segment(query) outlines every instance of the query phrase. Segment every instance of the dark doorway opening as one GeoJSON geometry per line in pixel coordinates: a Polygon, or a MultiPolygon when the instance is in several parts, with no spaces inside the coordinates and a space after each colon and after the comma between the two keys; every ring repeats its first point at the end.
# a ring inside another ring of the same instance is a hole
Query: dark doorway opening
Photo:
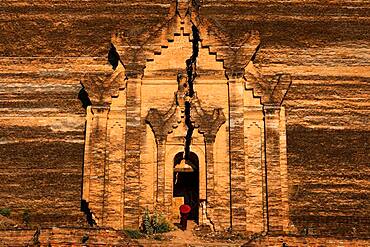
{"type": "MultiPolygon", "coordinates": [[[[184,197],[184,203],[191,207],[191,211],[188,218],[190,220],[194,220],[198,225],[199,221],[199,160],[196,154],[191,151],[189,155],[189,160],[191,163],[194,170],[193,172],[174,172],[173,181],[173,197],[184,197]]],[[[174,162],[174,167],[181,162],[184,156],[183,151],[175,155],[174,162]]]]}

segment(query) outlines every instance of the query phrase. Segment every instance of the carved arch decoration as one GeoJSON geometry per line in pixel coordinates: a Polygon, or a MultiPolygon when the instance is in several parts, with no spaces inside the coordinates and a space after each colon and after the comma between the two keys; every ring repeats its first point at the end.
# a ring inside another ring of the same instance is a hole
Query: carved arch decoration
{"type": "Polygon", "coordinates": [[[191,4],[180,1],[174,1],[170,7],[169,14],[164,21],[152,27],[150,30],[146,29],[141,31],[135,30],[128,32],[117,32],[112,35],[112,46],[118,57],[118,65],[110,76],[93,76],[87,75],[82,79],[83,89],[86,90],[93,105],[108,105],[112,102],[110,96],[115,97],[118,93],[119,89],[123,90],[125,87],[124,82],[127,78],[132,77],[142,76],[147,62],[154,60],[154,56],[161,54],[162,49],[167,48],[174,39],[174,36],[182,34],[190,37],[190,42],[192,39],[192,25],[196,26],[199,32],[201,47],[208,49],[210,55],[215,55],[216,61],[222,62],[225,70],[225,76],[228,78],[240,78],[245,81],[245,89],[252,89],[255,97],[260,97],[262,105],[280,105],[291,83],[290,75],[284,74],[277,74],[271,81],[264,77],[253,65],[253,61],[260,46],[260,36],[258,31],[250,31],[237,40],[226,32],[218,22],[203,16],[199,5],[193,6],[191,4]]]}
{"type": "MultiPolygon", "coordinates": [[[[196,128],[198,128],[199,132],[204,135],[205,139],[214,142],[217,133],[220,127],[226,122],[226,118],[223,112],[222,108],[212,109],[214,110],[210,112],[205,110],[201,107],[201,103],[196,94],[192,98],[194,109],[191,114],[191,120],[196,128]]],[[[172,132],[173,128],[177,128],[179,121],[176,112],[180,110],[177,101],[176,97],[177,93],[175,94],[174,100],[168,111],[162,112],[155,108],[151,108],[148,113],[145,119],[146,123],[148,123],[152,129],[157,140],[166,140],[167,135],[172,132]]]]}
{"type": "Polygon", "coordinates": [[[165,140],[167,136],[172,130],[174,128],[176,128],[178,123],[177,120],[176,112],[177,108],[176,100],[176,96],[175,95],[173,103],[168,111],[164,113],[160,112],[159,110],[155,108],[151,108],[149,111],[147,116],[145,120],[150,126],[152,129],[154,134],[157,141],[160,140],[165,140]]]}
{"type": "Polygon", "coordinates": [[[84,90],[86,92],[88,97],[92,105],[97,106],[109,106],[112,102],[112,97],[118,97],[120,90],[125,90],[125,69],[120,62],[118,66],[111,75],[100,75],[102,76],[85,74],[80,82],[82,86],[80,93],[81,95],[84,90]]]}

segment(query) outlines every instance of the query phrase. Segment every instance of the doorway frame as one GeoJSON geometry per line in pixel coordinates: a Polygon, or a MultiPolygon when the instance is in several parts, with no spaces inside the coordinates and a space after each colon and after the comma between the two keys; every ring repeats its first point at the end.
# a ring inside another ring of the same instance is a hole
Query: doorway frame
{"type": "MultiPolygon", "coordinates": [[[[174,176],[173,167],[174,159],[175,155],[179,153],[184,151],[184,147],[182,143],[175,144],[166,142],[166,160],[165,164],[166,184],[166,188],[165,190],[167,202],[166,203],[168,211],[172,218],[177,217],[172,213],[173,193],[173,174],[174,176]]],[[[206,192],[206,187],[207,183],[206,179],[206,175],[205,144],[200,142],[194,141],[191,146],[191,150],[190,151],[197,155],[199,163],[199,201],[206,201],[207,197],[206,192]]],[[[198,214],[199,224],[201,224],[203,215],[202,214],[202,209],[200,205],[198,209],[198,214]]],[[[199,135],[204,140],[202,135],[198,133],[194,135],[199,135]]]]}
{"type": "MultiPolygon", "coordinates": [[[[200,212],[199,208],[201,207],[200,202],[200,198],[199,194],[200,190],[199,186],[200,182],[199,160],[198,156],[194,152],[190,152],[189,159],[190,162],[194,164],[193,169],[195,170],[192,172],[178,172],[181,173],[187,174],[196,173],[191,176],[192,180],[196,180],[197,185],[192,189],[194,189],[197,196],[196,199],[196,203],[197,211],[195,215],[195,218],[190,220],[194,220],[198,225],[200,220],[199,214],[200,212]],[[191,158],[196,158],[194,159],[191,158]]],[[[185,152],[179,152],[174,156],[173,161],[173,169],[174,169],[177,164],[183,159],[184,153],[185,152]]],[[[175,198],[175,171],[173,170],[173,198],[175,198]]],[[[185,191],[183,196],[184,200],[184,204],[186,204],[192,207],[193,206],[188,203],[186,203],[186,194],[185,192],[188,188],[184,187],[185,191]]],[[[193,216],[190,213],[189,217],[193,216]]]]}

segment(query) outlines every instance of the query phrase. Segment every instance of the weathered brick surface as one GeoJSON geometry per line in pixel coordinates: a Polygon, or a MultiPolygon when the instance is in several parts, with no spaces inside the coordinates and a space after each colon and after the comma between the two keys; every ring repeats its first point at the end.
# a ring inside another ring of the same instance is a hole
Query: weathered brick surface
{"type": "MultiPolygon", "coordinates": [[[[336,235],[365,235],[369,233],[368,211],[365,207],[368,190],[366,182],[368,170],[367,141],[369,96],[369,4],[365,1],[328,2],[306,1],[247,1],[203,1],[202,14],[208,16],[230,36],[237,40],[240,34],[254,29],[260,31],[262,44],[255,61],[263,73],[272,75],[281,71],[293,74],[293,83],[285,102],[287,109],[288,142],[289,194],[290,215],[299,231],[308,225],[315,231],[336,235]],[[317,201],[317,190],[321,191],[320,197],[325,199],[317,201]]],[[[3,57],[0,61],[1,146],[0,155],[2,172],[1,187],[2,207],[11,207],[20,214],[26,206],[41,213],[39,217],[34,217],[51,225],[74,224],[75,216],[68,218],[79,210],[84,119],[84,112],[76,98],[80,86],[78,82],[86,74],[105,75],[111,72],[111,66],[104,66],[111,36],[114,30],[136,33],[149,29],[164,18],[169,7],[169,1],[129,1],[110,3],[103,1],[66,2],[24,1],[1,1],[0,51],[3,57]],[[32,195],[24,190],[31,186],[32,195]],[[56,203],[62,206],[53,207],[56,203]]],[[[227,170],[221,161],[214,166],[220,171],[221,196],[227,197],[227,180],[224,176],[227,170]]]]}
{"type": "Polygon", "coordinates": [[[289,196],[290,216],[294,224],[301,233],[305,227],[309,234],[360,236],[365,237],[369,235],[369,214],[368,199],[369,189],[365,181],[369,179],[368,154],[369,131],[343,130],[309,129],[299,126],[292,126],[287,128],[288,158],[288,166],[290,191],[289,196]],[[346,143],[352,143],[349,147],[346,143]]]}
{"type": "Polygon", "coordinates": [[[278,247],[283,246],[284,242],[288,246],[295,246],[299,247],[304,246],[322,246],[335,247],[339,246],[348,247],[354,246],[357,247],[362,247],[369,246],[370,240],[368,239],[338,239],[330,237],[300,236],[267,236],[251,241],[242,246],[251,247],[255,246],[262,247],[278,247]]]}
{"type": "MultiPolygon", "coordinates": [[[[108,242],[110,246],[140,246],[134,241],[130,240],[121,232],[110,229],[75,228],[70,228],[66,227],[62,228],[52,227],[54,228],[41,228],[38,240],[40,246],[49,246],[47,245],[56,246],[97,246],[106,245],[108,242]]],[[[32,240],[36,232],[36,229],[9,229],[7,230],[0,230],[0,244],[3,246],[29,246],[38,245],[32,240]]]]}

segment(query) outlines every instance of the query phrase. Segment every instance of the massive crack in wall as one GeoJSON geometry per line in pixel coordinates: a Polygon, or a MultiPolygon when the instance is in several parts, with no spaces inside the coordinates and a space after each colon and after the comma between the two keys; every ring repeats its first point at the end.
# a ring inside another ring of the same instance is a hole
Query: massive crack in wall
{"type": "Polygon", "coordinates": [[[185,160],[189,160],[190,148],[192,136],[194,129],[191,118],[191,107],[192,109],[191,102],[192,98],[194,95],[194,83],[197,76],[196,69],[196,62],[199,52],[199,44],[200,40],[199,33],[198,29],[193,24],[192,29],[192,34],[193,38],[192,43],[192,49],[193,53],[190,58],[186,60],[187,82],[189,88],[187,98],[185,102],[185,123],[187,127],[187,133],[185,137],[185,151],[184,156],[185,160]]]}

